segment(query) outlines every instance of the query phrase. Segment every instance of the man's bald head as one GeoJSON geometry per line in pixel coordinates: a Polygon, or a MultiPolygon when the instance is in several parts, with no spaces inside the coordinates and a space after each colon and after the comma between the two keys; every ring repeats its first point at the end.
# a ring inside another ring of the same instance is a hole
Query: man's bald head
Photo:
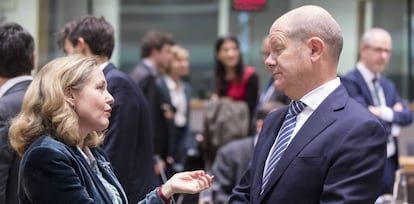
{"type": "Polygon", "coordinates": [[[270,37],[274,31],[276,32],[282,29],[286,33],[289,38],[298,40],[302,42],[311,37],[319,37],[325,42],[331,56],[335,60],[339,61],[339,57],[342,50],[343,44],[343,40],[342,33],[341,29],[339,25],[331,15],[324,9],[320,7],[311,5],[299,7],[288,12],[277,19],[273,24],[270,30],[270,37]]]}

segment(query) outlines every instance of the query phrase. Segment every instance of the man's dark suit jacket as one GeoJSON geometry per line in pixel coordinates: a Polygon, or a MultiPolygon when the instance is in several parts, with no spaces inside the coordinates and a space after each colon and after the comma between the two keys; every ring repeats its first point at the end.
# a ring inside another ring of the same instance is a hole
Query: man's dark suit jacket
{"type": "MultiPolygon", "coordinates": [[[[408,105],[403,101],[394,85],[394,83],[388,79],[382,76],[379,82],[382,87],[384,94],[386,102],[386,106],[391,107],[391,108],[398,102],[403,105],[403,111],[399,112],[394,112],[394,117],[392,122],[388,122],[380,120],[386,130],[388,135],[392,134],[391,133],[391,127],[393,123],[403,126],[408,125],[412,122],[412,113],[408,107],[408,105]]],[[[365,107],[367,107],[374,104],[373,98],[369,89],[360,72],[356,68],[344,77],[341,78],[342,82],[347,90],[350,96],[365,107]]]]}
{"type": "Polygon", "coordinates": [[[104,144],[104,148],[114,168],[115,173],[125,190],[128,197],[129,203],[134,203],[145,198],[146,194],[155,188],[159,183],[154,171],[153,150],[153,138],[152,125],[148,119],[149,118],[148,105],[140,89],[136,85],[133,80],[110,63],[103,70],[108,86],[108,90],[116,100],[112,105],[112,110],[109,127],[106,133],[104,144]]]}
{"type": "Polygon", "coordinates": [[[20,158],[14,150],[10,146],[8,138],[9,120],[20,112],[21,107],[24,95],[31,81],[24,81],[16,84],[7,91],[0,99],[0,203],[9,204],[18,204],[17,195],[17,191],[18,173],[20,158]]]}
{"type": "Polygon", "coordinates": [[[264,122],[250,167],[238,185],[234,189],[229,203],[243,203],[294,204],[342,203],[363,204],[374,203],[380,192],[380,186],[386,159],[386,134],[377,119],[359,104],[349,97],[344,87],[341,85],[325,99],[306,121],[291,142],[276,166],[264,191],[260,195],[264,165],[272,145],[286,115],[288,107],[281,108],[269,114],[264,122]]]}
{"type": "Polygon", "coordinates": [[[156,76],[151,72],[149,67],[143,63],[136,66],[130,75],[133,80],[138,84],[146,98],[149,106],[150,114],[152,119],[154,136],[154,153],[158,155],[165,160],[168,155],[169,150],[168,135],[168,128],[163,128],[169,126],[168,121],[165,119],[163,110],[160,106],[163,104],[163,100],[161,91],[158,85],[159,77],[161,76],[156,76]]]}
{"type": "MultiPolygon", "coordinates": [[[[388,122],[381,119],[379,119],[386,131],[388,137],[391,135],[391,128],[393,123],[401,126],[405,126],[411,124],[412,120],[412,113],[405,102],[401,98],[399,94],[392,81],[382,76],[379,81],[380,84],[383,90],[386,102],[386,106],[392,108],[395,104],[399,102],[403,105],[403,110],[400,112],[394,112],[394,116],[392,122],[388,122]]],[[[365,107],[369,106],[374,105],[373,98],[369,89],[363,77],[360,72],[356,69],[352,70],[354,71],[349,72],[346,76],[341,78],[342,81],[350,96],[365,107]]],[[[393,138],[395,142],[396,154],[388,158],[386,174],[384,180],[383,189],[383,193],[389,193],[391,192],[393,180],[394,180],[395,172],[399,167],[398,154],[398,146],[397,140],[393,138]]]]}
{"type": "MultiPolygon", "coordinates": [[[[19,174],[20,179],[19,184],[19,196],[21,204],[38,203],[77,203],[90,204],[94,203],[105,204],[111,204],[112,201],[101,181],[79,150],[75,147],[70,147],[45,134],[33,142],[25,153],[22,159],[19,174]]],[[[90,149],[96,160],[99,170],[104,178],[118,190],[123,203],[126,203],[126,198],[123,190],[112,170],[109,161],[102,149],[98,148],[92,148],[90,149]]]]}
{"type": "MultiPolygon", "coordinates": [[[[264,103],[272,101],[277,101],[282,103],[283,104],[287,105],[289,104],[291,100],[282,92],[280,91],[274,90],[273,94],[269,97],[268,101],[259,101],[260,104],[261,102],[261,106],[264,103]]],[[[265,94],[270,87],[270,86],[274,86],[274,78],[272,77],[270,77],[265,87],[262,92],[262,95],[265,94]]],[[[256,109],[259,110],[259,109],[260,108],[256,109]]],[[[262,99],[261,97],[260,99],[262,99]]]]}
{"type": "Polygon", "coordinates": [[[250,161],[253,156],[254,150],[254,146],[255,136],[249,136],[249,137],[241,139],[234,140],[230,142],[219,148],[213,164],[211,169],[211,173],[215,176],[215,180],[213,184],[215,187],[213,188],[214,192],[215,190],[214,197],[215,204],[227,204],[229,200],[232,190],[237,184],[243,176],[248,167],[250,161]]]}

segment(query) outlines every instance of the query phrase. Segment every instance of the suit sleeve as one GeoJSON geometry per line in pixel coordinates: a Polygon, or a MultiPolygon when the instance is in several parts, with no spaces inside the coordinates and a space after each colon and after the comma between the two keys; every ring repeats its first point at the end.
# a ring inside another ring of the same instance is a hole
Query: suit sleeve
{"type": "Polygon", "coordinates": [[[89,196],[85,187],[81,185],[81,181],[71,164],[72,161],[63,154],[48,148],[38,148],[28,153],[25,159],[26,163],[21,169],[22,175],[21,185],[27,197],[29,197],[32,203],[67,203],[67,202],[83,204],[92,204],[94,202],[89,196]]]}
{"type": "Polygon", "coordinates": [[[375,120],[370,120],[357,125],[353,127],[344,135],[341,143],[337,144],[338,145],[332,159],[333,162],[324,181],[323,190],[320,199],[320,204],[348,203],[359,204],[374,203],[380,193],[381,179],[383,176],[386,158],[386,135],[384,129],[375,120]]]}
{"type": "MultiPolygon", "coordinates": [[[[392,123],[398,124],[399,125],[404,126],[408,125],[412,123],[412,113],[407,104],[407,103],[404,102],[393,84],[391,84],[392,88],[394,91],[394,95],[393,99],[394,103],[392,104],[401,103],[403,106],[403,110],[401,111],[394,111],[393,109],[393,119],[392,123]]],[[[394,107],[389,107],[392,108],[394,107]]]]}

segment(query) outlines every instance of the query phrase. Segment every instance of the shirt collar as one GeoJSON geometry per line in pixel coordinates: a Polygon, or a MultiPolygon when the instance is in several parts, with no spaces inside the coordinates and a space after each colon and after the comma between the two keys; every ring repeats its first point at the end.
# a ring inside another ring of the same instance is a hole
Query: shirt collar
{"type": "Polygon", "coordinates": [[[0,88],[0,97],[1,97],[9,90],[14,86],[19,83],[25,81],[30,81],[32,80],[32,76],[28,75],[23,75],[25,76],[20,76],[12,78],[6,81],[0,88]]]}
{"type": "Polygon", "coordinates": [[[177,84],[176,83],[170,76],[166,75],[165,74],[164,78],[166,85],[169,90],[171,90],[175,91],[177,87],[177,84]]]}
{"type": "Polygon", "coordinates": [[[105,68],[109,63],[109,61],[105,62],[99,65],[99,68],[103,71],[105,68]]]}
{"type": "Polygon", "coordinates": [[[373,79],[374,79],[376,76],[379,80],[380,76],[381,75],[375,76],[363,63],[359,62],[358,62],[356,66],[357,69],[361,74],[364,80],[367,84],[371,84],[373,79]]]}
{"type": "Polygon", "coordinates": [[[307,107],[311,108],[312,110],[316,110],[318,107],[325,99],[330,94],[338,87],[340,86],[340,80],[337,76],[336,78],[327,82],[313,90],[308,93],[300,99],[301,101],[307,105],[307,107]]]}
{"type": "Polygon", "coordinates": [[[158,76],[158,71],[155,65],[151,60],[147,59],[143,59],[143,62],[142,63],[148,67],[153,75],[156,76],[158,76]]]}

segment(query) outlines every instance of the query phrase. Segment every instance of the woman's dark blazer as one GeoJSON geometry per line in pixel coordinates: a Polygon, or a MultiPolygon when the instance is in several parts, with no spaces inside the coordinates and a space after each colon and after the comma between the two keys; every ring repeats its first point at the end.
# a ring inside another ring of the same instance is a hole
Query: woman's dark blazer
{"type": "MultiPolygon", "coordinates": [[[[47,135],[38,138],[35,142],[34,141],[24,154],[20,164],[18,196],[21,204],[30,203],[40,203],[44,204],[51,203],[99,203],[101,204],[112,203],[110,198],[105,188],[90,166],[76,147],[70,147],[58,141],[47,135]]],[[[125,194],[120,184],[114,174],[106,156],[101,148],[90,148],[97,162],[99,169],[106,180],[117,188],[120,193],[123,203],[127,203],[125,194]]]]}
{"type": "MultiPolygon", "coordinates": [[[[177,127],[175,125],[174,120],[169,120],[168,123],[168,152],[169,156],[174,156],[174,152],[176,152],[177,151],[175,146],[178,138],[176,138],[175,132],[177,127]]],[[[187,111],[186,115],[187,121],[184,127],[185,129],[185,134],[190,134],[189,133],[190,129],[189,130],[190,113],[191,109],[190,105],[191,95],[191,85],[187,82],[183,80],[181,80],[181,85],[183,86],[186,99],[187,107],[187,111]]],[[[170,105],[174,110],[175,112],[175,108],[172,103],[171,95],[166,83],[165,78],[160,79],[157,84],[161,92],[162,96],[162,102],[170,105]]],[[[181,137],[183,141],[184,139],[185,141],[185,135],[181,137]]]]}

